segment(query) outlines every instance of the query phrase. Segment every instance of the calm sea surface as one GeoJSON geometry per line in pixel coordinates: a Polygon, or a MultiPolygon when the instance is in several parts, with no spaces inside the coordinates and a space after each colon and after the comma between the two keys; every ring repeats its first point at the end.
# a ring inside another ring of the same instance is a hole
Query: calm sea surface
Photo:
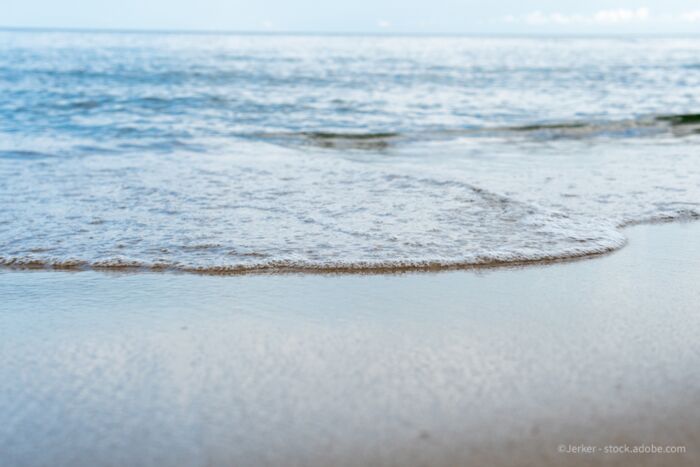
{"type": "Polygon", "coordinates": [[[348,269],[457,265],[572,257],[615,249],[626,243],[622,227],[631,223],[700,218],[700,38],[629,39],[295,36],[25,32],[0,32],[0,264],[14,266],[98,268],[140,267],[218,272],[269,269],[348,269]]]}

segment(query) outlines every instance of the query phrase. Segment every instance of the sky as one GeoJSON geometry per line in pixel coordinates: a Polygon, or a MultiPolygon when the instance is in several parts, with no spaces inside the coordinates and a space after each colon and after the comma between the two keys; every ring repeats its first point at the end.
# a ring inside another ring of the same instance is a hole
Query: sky
{"type": "Polygon", "coordinates": [[[235,31],[399,33],[516,34],[649,34],[700,33],[700,0],[531,0],[244,0],[0,0],[0,27],[176,30],[218,30],[235,31]]]}

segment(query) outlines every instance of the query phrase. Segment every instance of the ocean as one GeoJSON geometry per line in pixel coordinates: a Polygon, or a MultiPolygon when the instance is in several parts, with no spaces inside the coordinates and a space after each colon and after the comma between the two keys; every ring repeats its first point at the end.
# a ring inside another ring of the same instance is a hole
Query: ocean
{"type": "Polygon", "coordinates": [[[698,219],[700,210],[700,38],[619,38],[275,35],[0,31],[0,266],[25,268],[173,270],[212,273],[300,271],[384,271],[462,267],[565,259],[607,252],[625,246],[624,226],[638,223],[698,219]]]}

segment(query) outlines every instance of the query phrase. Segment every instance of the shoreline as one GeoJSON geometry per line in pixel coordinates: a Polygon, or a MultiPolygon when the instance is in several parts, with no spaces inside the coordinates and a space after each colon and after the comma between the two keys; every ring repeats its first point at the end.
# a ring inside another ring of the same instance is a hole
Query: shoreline
{"type": "Polygon", "coordinates": [[[615,253],[626,246],[626,243],[619,247],[600,252],[588,253],[569,257],[510,261],[506,260],[480,263],[466,263],[444,264],[433,262],[424,264],[388,266],[339,266],[279,267],[275,266],[265,267],[223,267],[219,268],[215,267],[205,269],[150,266],[146,267],[125,265],[95,266],[87,266],[80,264],[73,266],[64,266],[58,265],[48,266],[40,262],[29,262],[18,265],[11,263],[0,263],[0,270],[23,272],[29,271],[46,272],[82,272],[144,274],[180,274],[202,276],[242,276],[311,275],[367,275],[372,276],[431,273],[509,269],[516,269],[567,263],[593,259],[615,253]]]}
{"type": "Polygon", "coordinates": [[[700,297],[700,222],[637,225],[626,229],[628,246],[590,261],[575,260],[542,265],[396,274],[264,274],[229,276],[174,273],[134,274],[122,271],[0,270],[0,293],[4,298],[0,326],[0,461],[12,466],[339,465],[696,465],[700,459],[700,317],[696,312],[700,297]],[[639,445],[685,446],[685,454],[569,454],[557,452],[559,444],[576,446],[639,445]]]}
{"type": "MultiPolygon", "coordinates": [[[[437,273],[444,272],[512,269],[563,264],[607,256],[625,248],[629,242],[626,236],[622,244],[615,247],[610,247],[604,250],[559,257],[517,260],[493,260],[482,262],[466,262],[444,263],[429,261],[424,264],[399,264],[391,266],[367,266],[363,265],[353,266],[251,266],[229,266],[200,268],[184,267],[177,267],[170,265],[133,266],[128,264],[100,265],[89,265],[84,261],[76,260],[70,264],[60,265],[53,265],[40,261],[21,262],[0,260],[0,271],[47,271],[70,272],[129,273],[137,274],[146,273],[186,274],[190,275],[213,276],[280,275],[296,274],[311,275],[387,275],[411,273],[437,273]]],[[[621,232],[641,226],[652,226],[670,224],[685,224],[700,223],[698,217],[675,218],[636,222],[617,227],[621,232]]]]}

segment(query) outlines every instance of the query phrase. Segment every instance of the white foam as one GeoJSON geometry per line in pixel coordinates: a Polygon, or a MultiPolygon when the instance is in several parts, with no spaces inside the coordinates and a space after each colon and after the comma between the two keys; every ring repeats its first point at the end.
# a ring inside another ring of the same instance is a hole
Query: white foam
{"type": "Polygon", "coordinates": [[[524,203],[522,193],[505,195],[520,183],[517,164],[498,192],[489,191],[492,179],[475,173],[468,177],[459,169],[450,175],[440,163],[433,171],[401,163],[375,164],[345,159],[334,153],[284,150],[263,144],[239,145],[236,155],[137,155],[112,158],[102,156],[34,161],[6,161],[3,166],[3,199],[13,199],[0,214],[0,261],[7,266],[90,268],[135,268],[175,269],[208,272],[242,272],[251,270],[427,268],[556,259],[606,252],[624,245],[625,240],[616,217],[582,215],[579,211],[537,202],[533,196],[524,203]],[[466,183],[467,177],[478,184],[466,183]]]}

